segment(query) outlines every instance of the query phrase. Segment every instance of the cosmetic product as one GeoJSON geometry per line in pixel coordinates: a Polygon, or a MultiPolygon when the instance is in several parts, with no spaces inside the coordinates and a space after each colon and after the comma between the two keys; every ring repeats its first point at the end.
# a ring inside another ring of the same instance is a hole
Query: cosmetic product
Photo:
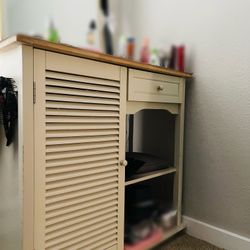
{"type": "Polygon", "coordinates": [[[175,69],[176,67],[176,46],[173,45],[171,48],[170,59],[168,67],[172,69],[175,69]]]}
{"type": "Polygon", "coordinates": [[[158,53],[157,49],[153,49],[151,53],[150,60],[150,64],[154,65],[159,66],[160,62],[159,61],[158,53]]]}
{"type": "Polygon", "coordinates": [[[59,34],[58,31],[55,26],[53,20],[51,20],[50,23],[49,27],[49,31],[48,40],[51,42],[57,43],[60,42],[59,34]]]}
{"type": "Polygon", "coordinates": [[[149,39],[145,38],[143,42],[143,45],[141,49],[140,56],[140,62],[143,63],[144,63],[148,64],[150,60],[150,54],[149,43],[149,39]]]}
{"type": "Polygon", "coordinates": [[[135,43],[135,39],[133,37],[129,37],[127,40],[127,58],[131,60],[135,59],[134,58],[134,53],[135,43]]]}
{"type": "Polygon", "coordinates": [[[159,50],[158,54],[160,63],[161,68],[162,67],[167,67],[169,63],[169,53],[168,55],[167,51],[163,50],[159,50]]]}
{"type": "Polygon", "coordinates": [[[97,42],[96,35],[96,24],[95,20],[92,20],[89,25],[89,30],[87,34],[87,42],[88,46],[93,47],[93,48],[96,47],[96,40],[97,42]]]}
{"type": "Polygon", "coordinates": [[[125,35],[121,35],[119,40],[118,51],[118,56],[121,57],[125,58],[126,56],[126,39],[125,35]]]}
{"type": "Polygon", "coordinates": [[[177,47],[177,70],[182,71],[184,71],[185,65],[185,48],[182,44],[182,46],[177,47]]]}

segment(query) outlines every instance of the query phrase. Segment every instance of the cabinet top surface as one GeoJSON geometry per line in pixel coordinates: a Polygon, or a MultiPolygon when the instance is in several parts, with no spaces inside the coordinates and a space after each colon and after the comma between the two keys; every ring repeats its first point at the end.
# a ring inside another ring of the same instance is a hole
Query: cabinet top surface
{"type": "Polygon", "coordinates": [[[48,41],[37,38],[24,35],[17,35],[6,39],[0,42],[0,50],[4,49],[16,43],[19,43],[34,47],[34,48],[43,49],[49,51],[75,56],[98,61],[103,62],[114,64],[131,68],[135,69],[144,70],[152,72],[175,76],[179,77],[188,78],[192,77],[191,73],[182,72],[167,68],[146,64],[141,63],[134,61],[122,58],[88,50],[66,44],[48,42],[48,41]]]}

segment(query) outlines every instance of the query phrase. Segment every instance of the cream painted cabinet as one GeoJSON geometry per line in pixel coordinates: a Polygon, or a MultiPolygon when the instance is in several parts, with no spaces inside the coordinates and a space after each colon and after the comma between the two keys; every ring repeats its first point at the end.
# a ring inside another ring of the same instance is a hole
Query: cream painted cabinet
{"type": "MultiPolygon", "coordinates": [[[[175,201],[178,212],[178,223],[176,228],[165,235],[165,239],[184,228],[181,222],[181,198],[184,96],[184,78],[191,75],[157,67],[144,65],[64,45],[54,44],[41,40],[24,36],[16,36],[0,43],[0,75],[15,78],[18,88],[18,100],[19,112],[18,127],[14,143],[8,148],[4,146],[4,135],[1,127],[0,168],[0,197],[4,202],[0,204],[0,249],[9,250],[55,250],[59,249],[74,250],[78,249],[89,250],[124,250],[124,197],[126,184],[125,179],[125,143],[126,139],[125,128],[126,113],[134,113],[144,108],[165,109],[176,115],[176,153],[175,165],[170,172],[175,172],[175,201]]],[[[144,176],[142,180],[155,178],[163,173],[157,173],[150,176],[144,176]]]]}
{"type": "Polygon", "coordinates": [[[35,236],[35,249],[108,249],[112,247],[116,249],[121,249],[123,244],[123,220],[122,209],[123,205],[124,167],[119,163],[125,160],[124,146],[125,130],[124,126],[125,114],[124,110],[125,100],[126,69],[119,66],[63,55],[42,50],[34,50],[34,79],[36,88],[34,110],[35,182],[34,210],[35,236]]]}

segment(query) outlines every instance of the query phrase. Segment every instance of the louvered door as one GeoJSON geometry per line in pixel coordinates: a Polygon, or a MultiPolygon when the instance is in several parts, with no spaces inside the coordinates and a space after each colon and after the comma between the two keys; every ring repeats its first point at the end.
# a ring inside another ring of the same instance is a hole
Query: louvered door
{"type": "Polygon", "coordinates": [[[117,66],[35,49],[34,53],[35,105],[35,184],[35,250],[80,249],[88,250],[97,249],[101,250],[108,249],[123,249],[124,168],[120,163],[125,157],[124,153],[125,129],[125,101],[126,69],[117,66]]]}

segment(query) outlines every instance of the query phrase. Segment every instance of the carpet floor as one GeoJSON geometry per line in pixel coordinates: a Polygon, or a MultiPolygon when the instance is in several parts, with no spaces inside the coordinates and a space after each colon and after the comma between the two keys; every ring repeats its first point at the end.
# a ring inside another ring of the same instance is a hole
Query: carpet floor
{"type": "Polygon", "coordinates": [[[164,243],[154,250],[223,250],[206,242],[196,238],[190,236],[184,233],[182,233],[177,235],[165,243],[164,243]]]}

